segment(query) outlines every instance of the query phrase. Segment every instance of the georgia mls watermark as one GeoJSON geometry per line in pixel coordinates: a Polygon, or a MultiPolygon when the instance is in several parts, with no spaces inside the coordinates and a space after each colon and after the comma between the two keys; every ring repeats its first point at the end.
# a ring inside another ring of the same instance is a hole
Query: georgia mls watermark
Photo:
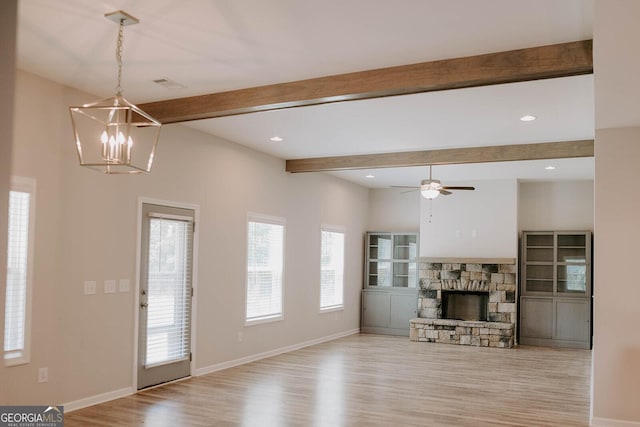
{"type": "Polygon", "coordinates": [[[64,410],[63,406],[0,406],[0,427],[63,427],[64,423],[64,410]]]}

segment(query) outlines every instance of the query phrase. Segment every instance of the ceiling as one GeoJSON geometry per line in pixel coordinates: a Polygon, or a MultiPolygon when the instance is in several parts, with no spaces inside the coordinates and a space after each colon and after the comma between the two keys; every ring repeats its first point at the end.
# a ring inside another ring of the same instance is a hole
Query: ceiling
{"type": "MultiPolygon", "coordinates": [[[[119,8],[139,18],[141,24],[125,27],[123,85],[125,97],[136,104],[371,69],[588,39],[592,38],[592,0],[482,0],[404,0],[400,3],[386,0],[189,0],[115,0],[101,1],[71,0],[20,0],[19,5],[17,67],[103,98],[113,95],[116,75],[115,48],[117,26],[102,16],[119,8]],[[171,90],[152,82],[163,77],[185,86],[171,90]]],[[[336,103],[195,121],[185,125],[284,159],[479,146],[590,139],[594,137],[593,77],[592,75],[336,103]],[[539,119],[525,123],[518,118],[528,113],[539,119]],[[269,137],[279,135],[285,141],[271,142],[269,137]]],[[[444,166],[434,167],[434,177],[451,182],[514,178],[526,180],[593,179],[593,158],[546,161],[444,166]],[[552,162],[557,168],[551,172],[543,168],[552,162]]],[[[427,173],[426,167],[332,172],[338,176],[371,187],[417,184],[427,173]]]]}

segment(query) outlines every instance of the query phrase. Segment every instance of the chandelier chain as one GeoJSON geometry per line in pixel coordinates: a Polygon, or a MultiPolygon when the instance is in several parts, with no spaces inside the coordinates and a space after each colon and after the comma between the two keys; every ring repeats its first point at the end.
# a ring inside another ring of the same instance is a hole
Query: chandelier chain
{"type": "Polygon", "coordinates": [[[124,19],[120,20],[116,51],[116,58],[118,66],[118,70],[116,92],[117,96],[122,94],[121,80],[122,76],[122,61],[123,41],[123,37],[124,19]]]}

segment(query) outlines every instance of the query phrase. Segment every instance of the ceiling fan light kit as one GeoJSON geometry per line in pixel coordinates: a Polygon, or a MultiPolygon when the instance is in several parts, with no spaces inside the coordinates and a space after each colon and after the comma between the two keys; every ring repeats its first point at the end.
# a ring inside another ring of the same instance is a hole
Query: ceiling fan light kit
{"type": "Polygon", "coordinates": [[[116,53],[118,68],[116,96],[85,105],[70,107],[73,130],[80,165],[109,174],[128,174],[147,173],[151,171],[161,126],[161,122],[146,113],[123,97],[121,85],[123,30],[124,26],[137,24],[140,20],[122,11],[105,14],[106,19],[111,20],[119,25],[116,53]]]}
{"type": "Polygon", "coordinates": [[[423,180],[420,188],[421,194],[424,198],[428,199],[432,199],[436,198],[440,195],[440,191],[442,187],[439,180],[433,180],[423,180]]]}
{"type": "Polygon", "coordinates": [[[431,200],[438,197],[440,195],[452,195],[451,190],[475,190],[475,187],[469,186],[443,186],[440,180],[432,179],[432,165],[429,165],[429,178],[421,181],[420,187],[396,186],[392,186],[392,188],[410,188],[414,190],[408,190],[411,191],[420,190],[422,196],[427,199],[431,200]]]}

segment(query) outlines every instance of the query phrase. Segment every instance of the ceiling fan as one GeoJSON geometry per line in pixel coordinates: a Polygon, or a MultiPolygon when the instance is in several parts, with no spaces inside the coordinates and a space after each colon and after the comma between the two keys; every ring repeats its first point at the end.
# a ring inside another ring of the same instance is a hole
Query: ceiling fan
{"type": "Polygon", "coordinates": [[[420,190],[422,196],[428,199],[433,199],[439,196],[440,194],[445,195],[450,195],[452,190],[475,190],[475,187],[469,186],[443,186],[439,180],[432,179],[432,165],[429,165],[429,179],[422,180],[420,187],[402,186],[392,186],[392,188],[410,188],[410,191],[420,190]]]}

